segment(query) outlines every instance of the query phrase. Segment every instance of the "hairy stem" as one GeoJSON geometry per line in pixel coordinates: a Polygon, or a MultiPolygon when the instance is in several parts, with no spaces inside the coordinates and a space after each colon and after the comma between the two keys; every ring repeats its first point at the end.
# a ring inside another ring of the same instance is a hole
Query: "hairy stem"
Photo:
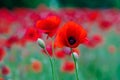
{"type": "Polygon", "coordinates": [[[76,80],[79,80],[78,72],[78,68],[77,61],[74,55],[72,54],[73,59],[75,64],[75,72],[76,80]]]}
{"type": "Polygon", "coordinates": [[[45,49],[44,49],[48,56],[51,66],[52,72],[52,76],[53,80],[55,80],[55,76],[54,65],[52,61],[52,59],[49,55],[47,50],[45,49]]]}

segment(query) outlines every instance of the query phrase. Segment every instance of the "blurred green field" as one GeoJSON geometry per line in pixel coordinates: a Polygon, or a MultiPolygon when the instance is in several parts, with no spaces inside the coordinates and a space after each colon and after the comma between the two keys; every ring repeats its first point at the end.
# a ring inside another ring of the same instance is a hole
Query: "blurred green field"
{"type": "MultiPolygon", "coordinates": [[[[120,57],[119,59],[120,53],[119,54],[120,48],[120,44],[118,44],[120,41],[120,39],[119,34],[117,34],[112,30],[107,33],[100,33],[104,35],[104,43],[97,47],[92,49],[87,48],[83,45],[80,46],[80,55],[78,63],[79,65],[79,74],[80,80],[120,80],[120,57]],[[115,46],[115,51],[114,53],[110,53],[109,50],[108,50],[111,45],[115,46]]],[[[11,71],[8,77],[11,79],[9,80],[22,80],[20,79],[27,80],[52,80],[51,73],[51,68],[50,63],[47,57],[48,56],[43,55],[40,51],[40,49],[37,43],[29,43],[24,47],[20,47],[16,45],[13,45],[13,46],[10,51],[9,49],[7,55],[5,58],[4,63],[8,65],[10,67],[11,71]],[[36,59],[40,61],[42,63],[43,69],[42,67],[42,72],[37,73],[33,72],[31,68],[30,67],[31,61],[32,59],[36,59]],[[11,60],[12,58],[14,60],[11,60]],[[11,59],[10,58],[11,56],[11,59]]],[[[75,80],[74,73],[67,73],[61,72],[60,68],[62,61],[63,60],[56,59],[55,66],[57,73],[58,77],[59,75],[59,80],[75,80]]],[[[72,60],[72,58],[69,59],[72,60]]]]}

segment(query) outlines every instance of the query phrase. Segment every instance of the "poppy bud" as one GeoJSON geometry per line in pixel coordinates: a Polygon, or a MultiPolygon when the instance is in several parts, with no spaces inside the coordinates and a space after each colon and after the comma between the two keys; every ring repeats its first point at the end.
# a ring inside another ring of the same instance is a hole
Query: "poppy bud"
{"type": "Polygon", "coordinates": [[[38,43],[41,48],[45,48],[45,42],[41,39],[39,37],[37,41],[38,43]]]}
{"type": "Polygon", "coordinates": [[[77,52],[73,52],[73,56],[74,56],[76,60],[77,58],[78,60],[79,56],[77,52]]]}

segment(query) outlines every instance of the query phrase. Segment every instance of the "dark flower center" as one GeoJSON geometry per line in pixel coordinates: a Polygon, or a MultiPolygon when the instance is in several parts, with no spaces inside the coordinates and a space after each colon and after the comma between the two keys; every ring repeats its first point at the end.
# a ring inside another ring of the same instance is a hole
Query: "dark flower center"
{"type": "Polygon", "coordinates": [[[75,44],[76,40],[75,38],[71,37],[69,37],[68,40],[69,44],[71,45],[75,44]]]}

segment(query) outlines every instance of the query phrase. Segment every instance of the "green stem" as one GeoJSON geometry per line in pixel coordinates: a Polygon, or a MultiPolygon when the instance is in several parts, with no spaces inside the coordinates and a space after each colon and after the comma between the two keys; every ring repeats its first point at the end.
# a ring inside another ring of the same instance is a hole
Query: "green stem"
{"type": "Polygon", "coordinates": [[[55,74],[56,78],[55,76],[56,80],[58,80],[58,76],[56,72],[55,62],[56,63],[54,56],[54,44],[53,40],[55,39],[52,39],[52,48],[53,60],[54,64],[55,74]]]}
{"type": "Polygon", "coordinates": [[[55,64],[55,59],[53,57],[53,62],[54,72],[55,80],[58,80],[56,70],[55,66],[54,62],[55,64]]]}
{"type": "Polygon", "coordinates": [[[75,64],[75,72],[76,80],[79,80],[78,72],[78,68],[77,61],[74,55],[72,54],[73,59],[75,64]]]}
{"type": "Polygon", "coordinates": [[[52,59],[49,55],[47,50],[45,49],[44,49],[48,56],[51,66],[52,72],[52,76],[53,80],[55,80],[55,76],[54,69],[54,65],[52,61],[52,59]]]}

